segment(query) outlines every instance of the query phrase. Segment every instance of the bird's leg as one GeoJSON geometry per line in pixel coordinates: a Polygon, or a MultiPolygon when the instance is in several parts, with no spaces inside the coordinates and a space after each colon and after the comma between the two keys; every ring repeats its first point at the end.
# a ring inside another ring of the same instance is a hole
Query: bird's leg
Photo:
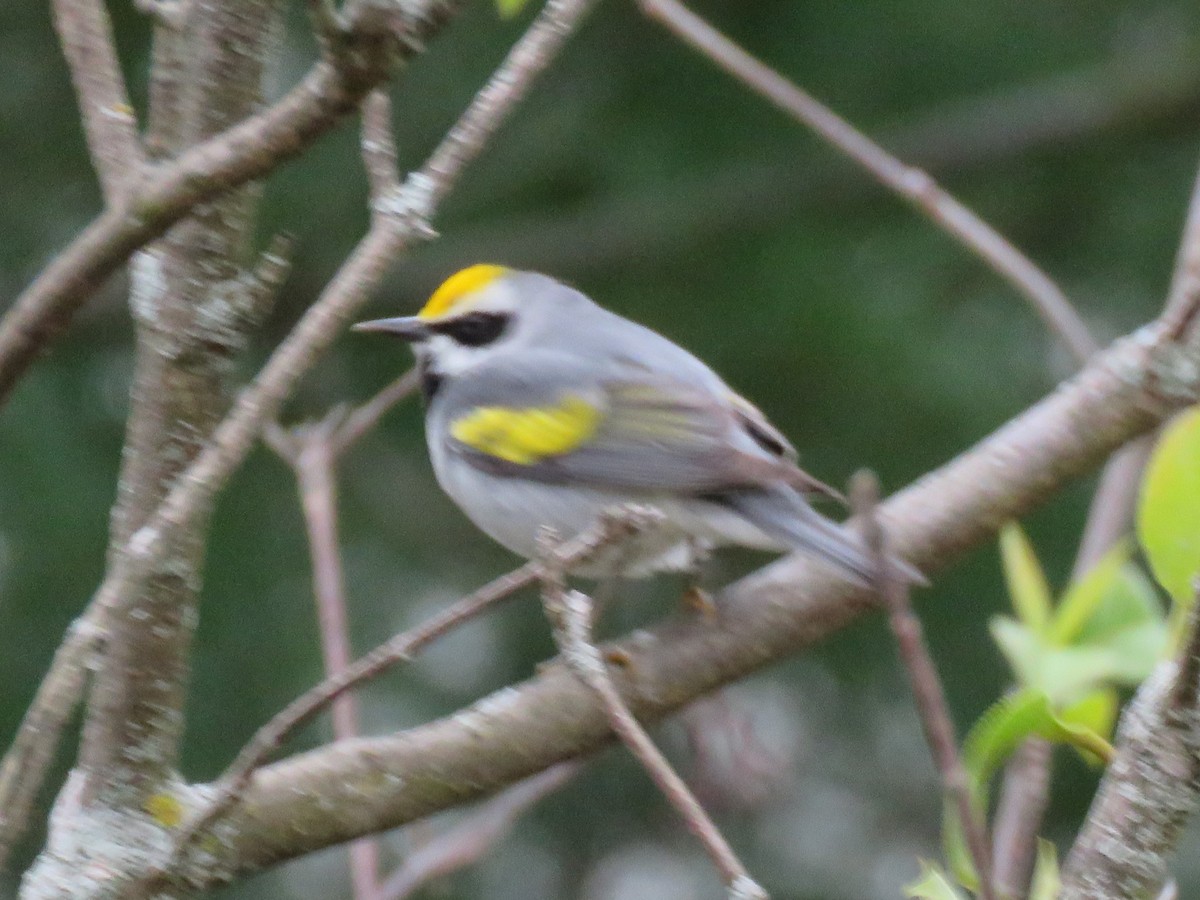
{"type": "Polygon", "coordinates": [[[716,618],[717,608],[712,594],[705,585],[711,585],[713,572],[711,564],[713,549],[709,543],[696,538],[688,538],[690,563],[685,575],[685,587],[681,597],[681,602],[685,609],[698,613],[709,619],[716,618]]]}
{"type": "MultiPolygon", "coordinates": [[[[593,594],[592,615],[592,624],[594,625],[611,603],[615,600],[622,581],[621,577],[616,575],[610,575],[599,581],[593,594]]],[[[627,652],[617,647],[603,648],[603,655],[606,661],[621,668],[629,668],[632,664],[631,658],[627,652]]]]}

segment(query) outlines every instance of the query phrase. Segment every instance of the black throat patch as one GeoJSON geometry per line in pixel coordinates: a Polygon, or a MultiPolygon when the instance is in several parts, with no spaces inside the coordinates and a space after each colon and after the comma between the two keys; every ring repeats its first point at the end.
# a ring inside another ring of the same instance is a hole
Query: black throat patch
{"type": "Polygon", "coordinates": [[[422,359],[419,363],[419,371],[422,395],[427,404],[431,401],[442,385],[444,380],[442,375],[434,371],[428,359],[422,359]]]}

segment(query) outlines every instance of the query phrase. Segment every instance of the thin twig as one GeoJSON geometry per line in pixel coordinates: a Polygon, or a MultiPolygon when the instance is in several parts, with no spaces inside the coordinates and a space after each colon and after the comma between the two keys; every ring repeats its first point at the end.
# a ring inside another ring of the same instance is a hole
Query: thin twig
{"type": "Polygon", "coordinates": [[[373,429],[381,418],[396,405],[413,394],[419,385],[419,372],[413,367],[378,392],[374,397],[352,410],[338,428],[334,436],[336,454],[341,455],[366,434],[373,429]]]}
{"type": "Polygon", "coordinates": [[[996,892],[1002,897],[1022,897],[1027,892],[1032,871],[1037,838],[1049,801],[1053,747],[1046,739],[1034,737],[1026,740],[1020,745],[1006,765],[992,826],[993,832],[992,854],[993,864],[993,880],[996,892]]]}
{"type": "Polygon", "coordinates": [[[390,97],[385,89],[376,89],[369,94],[363,104],[361,132],[361,153],[368,178],[373,213],[376,203],[400,188],[397,166],[397,154],[392,130],[390,97]]]}
{"type": "Polygon", "coordinates": [[[403,862],[387,877],[379,891],[378,900],[404,900],[432,881],[453,873],[477,862],[507,834],[520,816],[542,799],[565,785],[581,770],[582,764],[576,760],[555,765],[498,794],[448,831],[438,835],[407,855],[403,862]]]}
{"type": "MultiPolygon", "coordinates": [[[[325,671],[327,677],[335,676],[349,665],[352,658],[349,640],[345,596],[344,572],[338,547],[334,456],[330,440],[332,429],[322,423],[304,430],[295,468],[309,541],[325,671]]],[[[357,701],[353,694],[343,694],[334,701],[331,710],[335,737],[339,739],[357,736],[359,729],[357,701]]]]}
{"type": "Polygon", "coordinates": [[[119,201],[130,178],[146,162],[138,136],[135,113],[129,99],[117,57],[110,18],[102,0],[53,0],[54,23],[67,61],[77,96],[90,154],[103,188],[106,203],[111,207],[119,201]]]}
{"type": "Polygon", "coordinates": [[[922,626],[912,607],[907,584],[894,569],[886,544],[885,534],[878,518],[879,486],[873,472],[861,471],[854,476],[851,489],[854,506],[875,565],[875,588],[886,609],[899,652],[909,677],[910,685],[928,745],[942,779],[944,793],[955,803],[979,880],[978,894],[985,900],[994,900],[990,851],[986,828],[972,800],[966,771],[959,756],[954,727],[940,678],[924,640],[922,626]]]}
{"type": "MultiPolygon", "coordinates": [[[[348,667],[351,661],[343,566],[338,546],[335,468],[337,458],[375,425],[385,412],[414,391],[418,380],[415,369],[405,373],[349,414],[335,408],[320,422],[286,431],[272,421],[264,432],[265,441],[291,467],[296,476],[309,542],[325,676],[334,677],[348,667]]],[[[380,886],[379,842],[372,837],[353,842],[348,849],[354,900],[382,900],[389,896],[380,886]]],[[[341,740],[359,735],[358,700],[348,690],[332,702],[331,715],[335,739],[341,740]]]]}
{"type": "Polygon", "coordinates": [[[1133,517],[1141,474],[1154,444],[1154,435],[1148,435],[1128,444],[1112,456],[1101,473],[1088,513],[1072,570],[1071,580],[1078,580],[1088,573],[1122,537],[1129,533],[1133,517]]]}
{"type": "Polygon", "coordinates": [[[1059,287],[1040,268],[998,232],[942,188],[925,171],[901,162],[807,93],[758,60],[676,0],[638,0],[644,12],[738,80],[810,128],[862,166],[881,183],[903,197],[976,254],[1023,295],[1080,364],[1098,349],[1084,322],[1059,287]]]}
{"type": "MultiPolygon", "coordinates": [[[[321,422],[297,429],[292,439],[298,451],[289,461],[295,474],[308,537],[325,677],[336,677],[350,665],[352,659],[346,606],[345,581],[337,530],[336,448],[334,443],[340,417],[332,415],[321,422]]],[[[379,900],[379,847],[375,838],[362,838],[348,847],[353,896],[357,900],[379,900]]],[[[332,702],[331,715],[335,740],[348,739],[359,735],[359,712],[357,698],[347,691],[332,702]]]]}
{"type": "MultiPolygon", "coordinates": [[[[595,0],[551,0],[424,166],[391,199],[388,216],[379,218],[318,299],[274,353],[249,387],[242,392],[199,456],[175,482],[166,499],[138,532],[98,589],[85,616],[102,620],[106,610],[153,566],[167,545],[165,532],[187,527],[249,453],[264,424],[272,420],[298,380],[335,338],[343,322],[361,305],[401,250],[429,231],[428,218],[470,161],[527,92],[535,77],[548,65],[595,0]]],[[[41,330],[47,309],[53,317],[63,296],[52,289],[33,305],[32,320],[18,310],[15,319],[0,325],[0,400],[45,337],[41,330]],[[5,347],[5,327],[11,327],[16,344],[5,347]]],[[[117,247],[122,256],[154,233],[136,236],[95,224],[86,234],[109,248],[101,256],[117,247]]],[[[279,121],[269,137],[280,141],[295,128],[295,116],[286,99],[272,109],[279,121]]],[[[50,266],[71,284],[93,277],[74,268],[66,253],[50,266]]],[[[294,136],[274,157],[276,161],[303,148],[294,136]]],[[[446,0],[430,0],[425,13],[441,8],[446,0]]],[[[40,722],[40,711],[35,706],[24,721],[40,722]]],[[[171,177],[180,177],[192,168],[174,166],[171,177]]],[[[261,137],[255,130],[244,137],[257,143],[261,137]]],[[[226,133],[230,141],[248,122],[226,133]]],[[[334,77],[328,68],[320,70],[323,81],[334,77]]],[[[47,677],[59,678],[57,661],[47,677]]],[[[25,773],[20,772],[13,783],[23,783],[25,773]]],[[[240,156],[242,167],[255,160],[240,156]]],[[[311,87],[323,98],[327,91],[311,87]]],[[[205,144],[185,156],[201,152],[205,144]]],[[[297,98],[292,105],[310,102],[297,98]]],[[[1,809],[8,798],[0,796],[1,809]]],[[[327,121],[322,115],[311,122],[327,121]]]]}
{"type": "Polygon", "coordinates": [[[50,673],[41,683],[0,766],[0,796],[4,801],[0,808],[0,871],[4,870],[10,853],[29,827],[32,809],[58,747],[63,732],[82,696],[92,658],[102,634],[92,620],[85,616],[74,622],[55,654],[50,673]]]}
{"type": "Polygon", "coordinates": [[[256,732],[220,779],[217,793],[204,811],[181,831],[178,841],[179,848],[185,849],[233,805],[253,774],[282,744],[286,737],[352,688],[376,677],[399,664],[409,662],[417,652],[466,622],[478,616],[538,579],[541,567],[533,562],[526,564],[488,583],[417,626],[396,635],[334,675],[327,678],[289,704],[256,732]]]}
{"type": "MultiPolygon", "coordinates": [[[[768,894],[752,878],[705,810],[629,710],[610,678],[603,657],[591,638],[594,611],[591,598],[579,591],[565,589],[563,570],[548,562],[542,572],[542,597],[547,616],[552,624],[556,643],[569,668],[597,697],[614,732],[636,758],[681,817],[689,831],[697,837],[719,872],[731,900],[767,899],[768,894]]],[[[547,559],[552,559],[553,549],[547,544],[547,559]]]]}
{"type": "MultiPolygon", "coordinates": [[[[606,272],[636,254],[663,257],[707,240],[722,241],[749,223],[764,229],[793,216],[796,209],[815,203],[840,209],[875,186],[829,155],[765,154],[759,148],[690,177],[666,179],[649,192],[643,187],[568,211],[539,211],[523,216],[508,210],[504,216],[456,227],[454,237],[412,260],[406,268],[415,281],[428,281],[462,258],[463,248],[488,246],[494,258],[519,262],[536,260],[542,269],[578,276],[582,270],[606,272]]],[[[1120,48],[1100,62],[941,104],[880,128],[878,142],[915,165],[962,175],[1004,163],[1048,147],[1063,153],[1089,138],[1126,129],[1173,121],[1195,109],[1200,96],[1200,59],[1186,47],[1165,43],[1159,47],[1120,48]]]]}

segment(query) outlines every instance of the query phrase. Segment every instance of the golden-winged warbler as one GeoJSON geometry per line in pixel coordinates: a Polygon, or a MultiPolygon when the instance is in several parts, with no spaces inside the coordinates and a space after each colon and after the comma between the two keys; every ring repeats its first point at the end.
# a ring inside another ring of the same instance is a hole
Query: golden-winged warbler
{"type": "MultiPolygon", "coordinates": [[[[566,539],[594,526],[601,515],[627,503],[645,504],[662,512],[662,522],[589,559],[574,572],[587,577],[638,577],[660,570],[685,570],[716,546],[737,545],[779,552],[797,550],[831,564],[859,582],[870,582],[872,565],[859,536],[812,510],[805,496],[828,489],[797,467],[795,449],[755,406],[737,394],[707,365],[660,334],[600,307],[582,293],[547,276],[493,265],[474,265],[446,279],[416,315],[359,323],[355,330],[393,334],[413,344],[427,404],[426,425],[429,451],[439,484],[481,530],[518,555],[534,558],[543,526],[566,539]]],[[[924,580],[911,566],[898,562],[906,578],[924,580]]]]}

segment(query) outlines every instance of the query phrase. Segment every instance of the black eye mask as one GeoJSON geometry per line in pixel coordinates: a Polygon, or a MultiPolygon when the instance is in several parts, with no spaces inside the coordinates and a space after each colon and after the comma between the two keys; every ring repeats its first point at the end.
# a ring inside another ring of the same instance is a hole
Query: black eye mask
{"type": "Polygon", "coordinates": [[[472,347],[479,347],[487,345],[498,339],[505,332],[511,318],[508,314],[495,312],[473,312],[450,321],[431,325],[431,330],[446,335],[461,345],[472,347]]]}

